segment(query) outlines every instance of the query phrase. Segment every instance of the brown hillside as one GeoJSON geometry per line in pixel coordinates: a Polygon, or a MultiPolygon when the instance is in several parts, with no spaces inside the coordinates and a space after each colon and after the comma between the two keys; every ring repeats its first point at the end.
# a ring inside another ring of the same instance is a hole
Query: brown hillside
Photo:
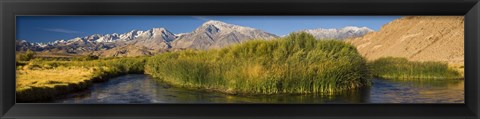
{"type": "Polygon", "coordinates": [[[140,56],[151,55],[153,54],[151,49],[144,47],[137,46],[133,45],[126,45],[128,46],[117,47],[112,49],[106,50],[98,51],[93,54],[98,55],[101,57],[131,57],[140,56]]]}
{"type": "Polygon", "coordinates": [[[407,16],[395,20],[385,25],[378,31],[369,33],[365,36],[347,40],[349,42],[356,46],[359,52],[369,60],[374,60],[378,58],[390,56],[395,57],[403,57],[413,61],[438,61],[447,62],[451,64],[463,64],[464,60],[464,16],[407,16]]]}

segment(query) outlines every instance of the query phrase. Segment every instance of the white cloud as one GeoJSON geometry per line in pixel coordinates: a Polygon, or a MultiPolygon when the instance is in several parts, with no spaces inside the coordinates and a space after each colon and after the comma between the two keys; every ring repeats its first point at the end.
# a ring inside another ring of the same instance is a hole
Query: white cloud
{"type": "Polygon", "coordinates": [[[71,34],[76,34],[81,33],[83,32],[66,29],[56,28],[46,28],[42,30],[44,30],[54,32],[62,33],[71,34]]]}
{"type": "Polygon", "coordinates": [[[208,17],[202,16],[192,16],[192,17],[200,20],[207,21],[212,20],[207,18],[208,17]]]}

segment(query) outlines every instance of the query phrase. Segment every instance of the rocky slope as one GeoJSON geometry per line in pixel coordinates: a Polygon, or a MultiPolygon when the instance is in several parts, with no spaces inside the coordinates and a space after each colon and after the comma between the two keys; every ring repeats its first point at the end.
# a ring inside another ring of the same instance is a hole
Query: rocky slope
{"type": "Polygon", "coordinates": [[[463,65],[464,59],[464,16],[407,16],[395,20],[385,25],[377,32],[371,32],[362,37],[346,40],[356,46],[359,52],[365,56],[369,60],[374,60],[383,57],[391,56],[394,57],[403,57],[415,61],[439,61],[463,65]]]}

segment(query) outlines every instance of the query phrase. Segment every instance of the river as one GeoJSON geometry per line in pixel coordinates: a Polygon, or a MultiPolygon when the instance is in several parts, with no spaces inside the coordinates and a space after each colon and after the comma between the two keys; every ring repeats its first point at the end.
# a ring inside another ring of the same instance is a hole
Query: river
{"type": "Polygon", "coordinates": [[[69,103],[92,104],[102,104],[106,103],[115,104],[123,104],[127,103],[131,104],[146,103],[272,103],[276,104],[281,103],[299,103],[316,104],[320,103],[323,104],[328,103],[341,104],[384,103],[464,103],[464,80],[458,80],[396,80],[374,79],[371,87],[345,92],[338,93],[333,95],[316,95],[312,94],[296,95],[259,95],[251,96],[229,95],[221,93],[202,90],[196,90],[173,87],[160,81],[154,80],[150,76],[141,74],[131,74],[117,77],[105,82],[95,84],[87,90],[66,95],[61,96],[57,99],[53,100],[54,103],[69,103]]]}

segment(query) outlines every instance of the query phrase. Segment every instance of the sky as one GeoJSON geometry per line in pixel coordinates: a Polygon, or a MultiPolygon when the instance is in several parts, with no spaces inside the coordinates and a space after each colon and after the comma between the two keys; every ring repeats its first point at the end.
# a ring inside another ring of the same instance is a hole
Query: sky
{"type": "Polygon", "coordinates": [[[216,20],[228,23],[255,28],[280,36],[289,34],[291,32],[307,29],[326,28],[342,28],[346,26],[350,26],[367,27],[377,31],[385,24],[402,16],[16,16],[16,34],[17,40],[26,40],[30,42],[50,42],[63,39],[67,40],[77,37],[82,37],[97,34],[108,34],[117,33],[122,34],[134,30],[147,30],[162,27],[175,34],[191,32],[205,22],[209,20],[216,20]]]}

